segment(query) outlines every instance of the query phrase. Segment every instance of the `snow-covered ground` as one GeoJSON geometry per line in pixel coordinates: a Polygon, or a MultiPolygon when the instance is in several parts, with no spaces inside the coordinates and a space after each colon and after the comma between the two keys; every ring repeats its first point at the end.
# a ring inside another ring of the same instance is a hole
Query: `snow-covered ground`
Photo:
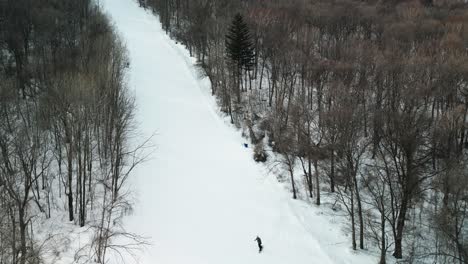
{"type": "Polygon", "coordinates": [[[321,263],[377,263],[377,258],[364,253],[355,253],[350,248],[350,239],[343,234],[341,224],[332,221],[333,217],[322,215],[322,211],[303,201],[292,200],[290,194],[263,165],[257,164],[252,160],[252,150],[243,147],[244,138],[219,113],[214,99],[210,95],[209,83],[206,79],[200,80],[187,51],[168,37],[162,29],[156,17],[140,8],[134,0],[100,0],[104,10],[109,14],[129,51],[130,60],[129,85],[135,92],[138,106],[137,119],[144,136],[148,137],[155,132],[156,149],[152,159],[145,163],[136,171],[133,183],[138,199],[134,214],[127,218],[126,228],[130,231],[151,238],[152,245],[137,256],[140,263],[185,264],[296,263],[321,263]],[[259,254],[254,239],[258,234],[264,242],[264,252],[259,254]]]}

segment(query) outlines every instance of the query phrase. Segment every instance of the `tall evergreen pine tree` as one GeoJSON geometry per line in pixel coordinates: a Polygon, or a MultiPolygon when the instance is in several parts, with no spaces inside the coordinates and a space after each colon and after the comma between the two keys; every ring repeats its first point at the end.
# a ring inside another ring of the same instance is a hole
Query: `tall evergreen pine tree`
{"type": "Polygon", "coordinates": [[[242,70],[250,71],[254,65],[254,54],[253,43],[252,38],[249,31],[248,26],[244,21],[242,16],[238,12],[235,16],[230,27],[227,35],[226,36],[226,51],[228,59],[230,60],[235,78],[235,85],[238,104],[241,100],[240,93],[240,86],[242,82],[242,70]]]}
{"type": "Polygon", "coordinates": [[[228,32],[226,36],[226,48],[227,54],[229,59],[240,68],[238,69],[251,70],[254,64],[254,55],[253,42],[247,24],[245,23],[241,14],[237,13],[234,18],[228,32]]]}

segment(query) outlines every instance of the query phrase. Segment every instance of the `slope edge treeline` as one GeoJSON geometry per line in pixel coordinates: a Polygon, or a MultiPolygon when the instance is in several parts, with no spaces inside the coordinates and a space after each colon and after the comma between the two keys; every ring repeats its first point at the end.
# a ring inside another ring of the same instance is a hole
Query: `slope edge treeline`
{"type": "Polygon", "coordinates": [[[0,0],[0,263],[13,264],[56,262],[62,257],[60,251],[69,237],[62,241],[43,230],[43,224],[54,218],[52,231],[70,223],[91,227],[90,240],[82,244],[82,253],[74,254],[75,262],[93,262],[104,263],[108,252],[116,248],[109,248],[109,241],[117,236],[119,219],[132,208],[124,190],[128,173],[138,161],[133,150],[129,149],[128,141],[133,130],[132,126],[134,105],[132,97],[128,94],[124,76],[128,63],[125,51],[109,22],[93,0],[0,0]]]}

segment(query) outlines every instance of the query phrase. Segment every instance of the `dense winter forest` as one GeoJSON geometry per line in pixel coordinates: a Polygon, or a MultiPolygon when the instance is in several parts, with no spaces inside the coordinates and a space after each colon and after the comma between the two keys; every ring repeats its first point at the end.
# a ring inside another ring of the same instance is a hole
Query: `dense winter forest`
{"type": "Polygon", "coordinates": [[[120,218],[132,208],[125,189],[128,174],[139,161],[134,150],[128,148],[128,141],[134,128],[132,124],[134,103],[126,88],[124,73],[128,65],[125,49],[118,39],[106,17],[102,14],[93,0],[0,0],[0,264],[55,263],[54,257],[59,258],[63,247],[74,240],[60,228],[67,225],[88,226],[91,240],[80,245],[82,252],[76,252],[74,263],[105,262],[110,251],[120,249],[108,242],[120,235],[133,237],[119,229],[120,218]],[[52,227],[43,226],[48,221],[52,221],[52,227]]]}
{"type": "Polygon", "coordinates": [[[335,208],[347,214],[351,234],[349,242],[353,249],[380,248],[382,264],[388,250],[397,259],[404,259],[409,263],[428,261],[440,263],[468,263],[468,226],[465,222],[468,212],[467,112],[468,108],[468,6],[462,1],[438,1],[276,0],[256,0],[242,1],[220,0],[141,0],[140,4],[156,12],[164,28],[172,37],[188,48],[212,83],[212,93],[216,96],[221,107],[256,145],[255,159],[265,160],[267,144],[277,153],[289,179],[294,198],[298,197],[303,186],[318,206],[323,195],[330,194],[336,202],[335,208]]]}

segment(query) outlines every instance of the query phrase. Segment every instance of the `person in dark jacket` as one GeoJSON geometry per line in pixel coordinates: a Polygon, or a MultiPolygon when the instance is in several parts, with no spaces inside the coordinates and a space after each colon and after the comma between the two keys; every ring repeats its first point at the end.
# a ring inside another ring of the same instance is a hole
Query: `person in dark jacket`
{"type": "Polygon", "coordinates": [[[263,249],[262,241],[260,237],[258,235],[254,241],[258,241],[257,242],[259,249],[259,253],[261,253],[263,249]]]}

